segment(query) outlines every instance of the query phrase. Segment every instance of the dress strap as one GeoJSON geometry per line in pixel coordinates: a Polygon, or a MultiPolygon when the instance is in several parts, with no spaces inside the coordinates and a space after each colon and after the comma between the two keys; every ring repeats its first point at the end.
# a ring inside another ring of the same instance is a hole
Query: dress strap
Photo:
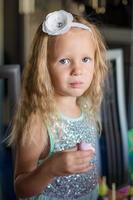
{"type": "Polygon", "coordinates": [[[47,129],[47,130],[49,138],[50,144],[50,148],[49,155],[47,156],[49,156],[53,155],[54,151],[54,138],[51,130],[49,126],[47,129]]]}

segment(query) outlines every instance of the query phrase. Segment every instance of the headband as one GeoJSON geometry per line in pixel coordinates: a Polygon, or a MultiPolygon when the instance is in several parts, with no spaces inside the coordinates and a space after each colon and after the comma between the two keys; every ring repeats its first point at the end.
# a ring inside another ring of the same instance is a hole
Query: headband
{"type": "Polygon", "coordinates": [[[58,10],[60,11],[55,11],[48,14],[42,25],[42,31],[48,34],[49,35],[58,35],[66,33],[66,32],[70,30],[69,29],[73,27],[78,28],[84,29],[90,31],[91,33],[91,29],[88,26],[78,22],[73,22],[73,18],[74,19],[72,14],[63,10],[58,10]]]}

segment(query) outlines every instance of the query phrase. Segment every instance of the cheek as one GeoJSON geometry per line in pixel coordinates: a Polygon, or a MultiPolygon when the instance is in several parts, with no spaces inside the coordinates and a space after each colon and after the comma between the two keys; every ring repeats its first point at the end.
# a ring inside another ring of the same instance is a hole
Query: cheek
{"type": "Polygon", "coordinates": [[[52,82],[54,87],[59,87],[63,85],[66,79],[66,78],[63,73],[59,72],[61,73],[56,73],[58,72],[51,74],[51,76],[52,82]]]}
{"type": "Polygon", "coordinates": [[[90,85],[93,79],[93,73],[92,73],[90,74],[89,74],[88,78],[88,82],[90,85]]]}
{"type": "Polygon", "coordinates": [[[56,74],[54,70],[50,70],[50,75],[52,83],[55,88],[56,84],[58,84],[58,76],[57,72],[56,74]]]}
{"type": "Polygon", "coordinates": [[[93,67],[90,72],[91,79],[93,79],[94,71],[94,67],[93,67]]]}
{"type": "Polygon", "coordinates": [[[86,78],[88,79],[88,82],[92,81],[94,73],[94,66],[93,66],[87,71],[86,76],[87,74],[86,78]]]}

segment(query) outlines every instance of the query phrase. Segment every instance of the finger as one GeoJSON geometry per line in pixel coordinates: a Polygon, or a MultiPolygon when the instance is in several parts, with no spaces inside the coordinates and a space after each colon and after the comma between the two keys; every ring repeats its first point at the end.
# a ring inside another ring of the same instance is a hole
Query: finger
{"type": "Polygon", "coordinates": [[[86,172],[95,168],[95,165],[89,164],[88,162],[88,164],[80,166],[77,168],[76,173],[81,173],[86,172]]]}
{"type": "Polygon", "coordinates": [[[61,152],[66,153],[70,155],[76,159],[79,159],[84,157],[88,157],[94,155],[94,152],[91,150],[86,150],[84,151],[78,150],[78,152],[76,148],[78,147],[74,147],[74,148],[63,151],[61,152]]]}
{"type": "Polygon", "coordinates": [[[63,151],[63,152],[76,151],[77,151],[77,146],[74,147],[63,151]]]}
{"type": "Polygon", "coordinates": [[[88,151],[79,151],[75,152],[76,154],[76,159],[86,158],[91,157],[95,154],[90,150],[88,151]]]}
{"type": "Polygon", "coordinates": [[[89,167],[83,169],[78,172],[79,173],[85,173],[89,171],[94,169],[94,167],[93,166],[89,166],[89,167]]]}
{"type": "Polygon", "coordinates": [[[84,151],[82,150],[78,150],[77,153],[78,154],[82,156],[85,156],[91,153],[92,154],[94,154],[94,151],[90,149],[91,150],[84,150],[84,151]]]}
{"type": "Polygon", "coordinates": [[[90,157],[78,159],[77,161],[77,165],[80,165],[89,163],[92,159],[91,155],[90,157]]]}

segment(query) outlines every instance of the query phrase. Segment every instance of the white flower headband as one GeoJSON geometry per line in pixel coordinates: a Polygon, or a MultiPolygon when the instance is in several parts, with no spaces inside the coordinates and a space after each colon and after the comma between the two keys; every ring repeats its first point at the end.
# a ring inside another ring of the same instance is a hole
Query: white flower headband
{"type": "Polygon", "coordinates": [[[42,25],[42,31],[48,34],[49,35],[58,35],[66,33],[71,27],[75,27],[87,30],[91,32],[91,29],[87,26],[81,23],[75,22],[73,22],[73,18],[74,19],[72,14],[67,12],[63,10],[58,10],[60,11],[55,11],[51,13],[48,14],[42,25]]]}

